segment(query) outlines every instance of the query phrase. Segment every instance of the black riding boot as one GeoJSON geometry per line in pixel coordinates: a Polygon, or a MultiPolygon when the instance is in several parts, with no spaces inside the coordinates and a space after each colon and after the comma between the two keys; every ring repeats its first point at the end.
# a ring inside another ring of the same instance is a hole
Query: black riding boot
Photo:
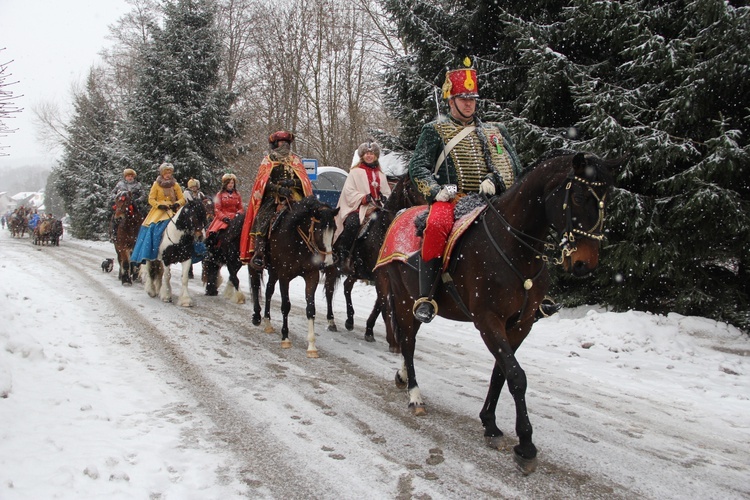
{"type": "Polygon", "coordinates": [[[415,301],[413,312],[415,318],[422,323],[428,323],[433,320],[437,312],[437,304],[432,298],[431,294],[435,281],[440,274],[440,270],[442,262],[440,258],[435,258],[426,262],[420,256],[419,261],[419,278],[420,298],[415,301]]]}
{"type": "Polygon", "coordinates": [[[253,256],[251,262],[251,266],[257,270],[265,269],[265,256],[267,244],[267,240],[265,237],[257,236],[255,248],[253,256]]]}
{"type": "Polygon", "coordinates": [[[548,317],[558,312],[562,308],[562,304],[555,303],[551,297],[546,296],[542,301],[537,310],[535,314],[535,320],[538,320],[542,318],[548,317]]]}
{"type": "Polygon", "coordinates": [[[350,256],[360,228],[359,220],[359,216],[357,212],[352,212],[345,220],[342,232],[337,240],[335,247],[338,251],[338,266],[341,272],[345,274],[353,274],[354,271],[350,256]]]}

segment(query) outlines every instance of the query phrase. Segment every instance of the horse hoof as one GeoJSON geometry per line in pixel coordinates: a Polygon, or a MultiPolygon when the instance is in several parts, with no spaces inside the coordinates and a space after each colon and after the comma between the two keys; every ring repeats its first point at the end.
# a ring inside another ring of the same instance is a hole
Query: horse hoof
{"type": "Polygon", "coordinates": [[[132,283],[130,282],[122,282],[122,286],[132,286],[132,283]]]}
{"type": "Polygon", "coordinates": [[[375,339],[373,334],[366,334],[364,338],[366,342],[375,342],[375,339]]]}
{"type": "Polygon", "coordinates": [[[252,324],[255,326],[259,326],[261,322],[261,319],[258,317],[253,316],[251,320],[252,324]]]}
{"type": "Polygon", "coordinates": [[[272,334],[275,333],[274,328],[271,326],[267,326],[264,328],[264,332],[268,334],[272,334]]]}
{"type": "Polygon", "coordinates": [[[281,343],[282,350],[283,349],[288,349],[292,347],[292,344],[290,340],[283,340],[281,343]]]}
{"type": "Polygon", "coordinates": [[[504,435],[498,436],[485,436],[485,442],[488,447],[499,450],[505,448],[504,441],[504,435]]]}
{"type": "Polygon", "coordinates": [[[427,415],[427,413],[426,408],[424,404],[420,404],[410,403],[409,406],[414,416],[423,416],[427,415]]]}
{"type": "Polygon", "coordinates": [[[218,291],[216,290],[206,290],[205,295],[208,296],[216,296],[218,295],[218,291]]]}
{"type": "Polygon", "coordinates": [[[407,384],[400,376],[398,372],[397,372],[395,376],[395,383],[398,389],[402,389],[406,388],[407,384]]]}
{"type": "Polygon", "coordinates": [[[528,459],[522,457],[516,453],[514,453],[514,460],[519,471],[525,476],[530,474],[536,471],[538,462],[536,457],[528,459]]]}
{"type": "Polygon", "coordinates": [[[309,358],[316,359],[320,357],[318,351],[316,350],[308,350],[307,353],[307,357],[309,358]]]}
{"type": "Polygon", "coordinates": [[[345,323],[345,327],[347,331],[352,331],[354,327],[354,321],[352,320],[346,320],[345,323]]]}
{"type": "Polygon", "coordinates": [[[338,332],[337,327],[334,323],[328,325],[327,330],[333,332],[338,332]]]}

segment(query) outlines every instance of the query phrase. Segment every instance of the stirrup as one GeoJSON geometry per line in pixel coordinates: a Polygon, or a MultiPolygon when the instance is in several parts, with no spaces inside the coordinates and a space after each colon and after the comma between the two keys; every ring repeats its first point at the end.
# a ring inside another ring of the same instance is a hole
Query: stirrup
{"type": "Polygon", "coordinates": [[[434,300],[427,297],[420,297],[414,302],[413,309],[413,316],[419,321],[423,323],[428,323],[432,321],[436,315],[438,310],[438,305],[434,300]],[[431,306],[431,311],[427,312],[424,310],[426,306],[431,306]],[[424,305],[425,307],[420,307],[424,305]]]}
{"type": "Polygon", "coordinates": [[[250,264],[254,269],[259,271],[264,269],[265,267],[265,260],[262,256],[255,254],[254,254],[250,261],[250,264]]]}

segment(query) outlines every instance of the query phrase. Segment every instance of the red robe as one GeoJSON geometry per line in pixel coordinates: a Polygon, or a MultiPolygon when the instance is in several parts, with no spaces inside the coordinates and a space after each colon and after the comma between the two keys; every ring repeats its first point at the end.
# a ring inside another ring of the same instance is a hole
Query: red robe
{"type": "MultiPolygon", "coordinates": [[[[267,155],[261,163],[251,194],[247,209],[240,240],[240,259],[243,261],[249,261],[252,257],[254,251],[255,239],[250,233],[254,222],[255,217],[263,199],[266,186],[268,182],[272,168],[280,163],[274,162],[267,155]]],[[[297,155],[291,154],[290,157],[292,161],[291,166],[295,174],[302,182],[303,192],[305,197],[312,195],[312,185],[306,171],[301,159],[297,155]]]]}
{"type": "Polygon", "coordinates": [[[220,231],[229,225],[222,220],[226,218],[232,219],[244,211],[243,205],[240,193],[236,189],[230,193],[223,189],[214,197],[214,218],[211,222],[207,230],[207,234],[220,231]]]}

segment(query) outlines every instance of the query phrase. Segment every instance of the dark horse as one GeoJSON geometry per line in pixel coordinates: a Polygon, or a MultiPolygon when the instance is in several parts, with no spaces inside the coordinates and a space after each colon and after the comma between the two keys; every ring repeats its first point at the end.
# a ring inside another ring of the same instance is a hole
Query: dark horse
{"type": "Polygon", "coordinates": [[[9,227],[12,237],[16,237],[20,238],[23,237],[28,227],[29,215],[30,211],[23,207],[18,207],[13,213],[10,218],[9,227]]]}
{"type": "Polygon", "coordinates": [[[218,296],[218,289],[221,284],[220,268],[224,265],[228,268],[230,282],[225,289],[224,295],[236,303],[245,303],[245,295],[241,292],[239,280],[237,275],[243,265],[239,257],[239,245],[242,227],[244,220],[244,214],[239,214],[233,219],[226,228],[218,232],[216,241],[207,247],[207,254],[203,262],[203,279],[205,283],[207,296],[218,296]]]}
{"type": "Polygon", "coordinates": [[[193,302],[188,292],[189,272],[191,265],[195,242],[202,239],[206,218],[206,211],[204,206],[199,200],[189,202],[178,210],[176,214],[170,219],[164,232],[160,243],[156,260],[148,261],[141,268],[141,277],[144,282],[146,291],[151,298],[159,295],[163,302],[172,302],[171,275],[170,265],[177,263],[182,263],[181,282],[182,286],[178,305],[188,307],[192,306],[193,302]]]}
{"type": "MultiPolygon", "coordinates": [[[[491,201],[474,223],[469,225],[446,264],[442,282],[434,294],[440,316],[452,320],[473,322],[495,361],[487,396],[480,415],[488,445],[498,446],[502,433],[496,424],[495,412],[501,390],[506,381],[516,407],[516,432],[520,443],[514,447],[514,458],[524,475],[535,471],[537,450],[532,441],[532,427],[528,417],[525,396],[527,383],[525,374],[514,354],[531,329],[537,308],[548,290],[550,282],[544,251],[548,227],[554,230],[560,243],[561,257],[557,262],[574,275],[584,276],[597,267],[608,193],[613,185],[612,169],[620,165],[622,160],[607,161],[586,153],[566,153],[539,162],[504,193],[491,201]]],[[[417,270],[404,261],[392,260],[384,264],[390,283],[389,305],[403,357],[403,365],[396,375],[396,386],[408,387],[409,405],[415,415],[426,414],[425,405],[416,380],[414,365],[416,334],[421,324],[413,316],[412,308],[419,291],[417,270]]]]}
{"type": "MultiPolygon", "coordinates": [[[[374,270],[378,254],[388,228],[398,212],[402,209],[425,204],[426,200],[415,188],[407,174],[400,177],[394,186],[390,196],[381,209],[376,210],[362,228],[351,253],[352,271],[344,280],[344,292],[347,316],[345,327],[350,332],[354,327],[354,310],[351,295],[354,284],[357,280],[365,280],[375,282],[377,296],[372,310],[366,322],[365,341],[374,342],[373,328],[378,316],[384,308],[388,282],[377,274],[382,274],[374,270]]],[[[336,282],[341,275],[340,269],[330,265],[325,271],[325,288],[327,303],[328,331],[337,331],[332,307],[333,297],[336,282]]],[[[400,347],[393,337],[390,325],[386,325],[388,343],[392,352],[398,352],[400,347]]]]}
{"type": "MultiPolygon", "coordinates": [[[[282,348],[292,347],[289,338],[288,317],[291,307],[289,296],[289,282],[300,275],[305,280],[306,314],[308,321],[308,338],[307,357],[314,358],[319,357],[315,342],[314,320],[315,314],[315,294],[320,278],[320,270],[333,264],[332,246],[335,229],[335,216],[339,211],[322,203],[312,195],[294,203],[288,208],[278,214],[276,220],[272,222],[270,235],[268,239],[267,263],[268,281],[266,289],[264,319],[266,323],[266,332],[273,333],[270,323],[270,299],[278,281],[281,294],[281,310],[283,318],[282,335],[282,348]]],[[[254,308],[253,324],[260,325],[260,300],[259,296],[260,276],[259,272],[251,272],[251,284],[254,308]]]]}
{"type": "Polygon", "coordinates": [[[135,245],[139,230],[145,217],[139,210],[130,192],[124,191],[116,195],[114,206],[114,219],[118,221],[115,237],[114,245],[119,266],[118,277],[121,281],[122,285],[132,285],[133,279],[137,279],[139,272],[139,264],[130,262],[130,256],[135,245]]]}

